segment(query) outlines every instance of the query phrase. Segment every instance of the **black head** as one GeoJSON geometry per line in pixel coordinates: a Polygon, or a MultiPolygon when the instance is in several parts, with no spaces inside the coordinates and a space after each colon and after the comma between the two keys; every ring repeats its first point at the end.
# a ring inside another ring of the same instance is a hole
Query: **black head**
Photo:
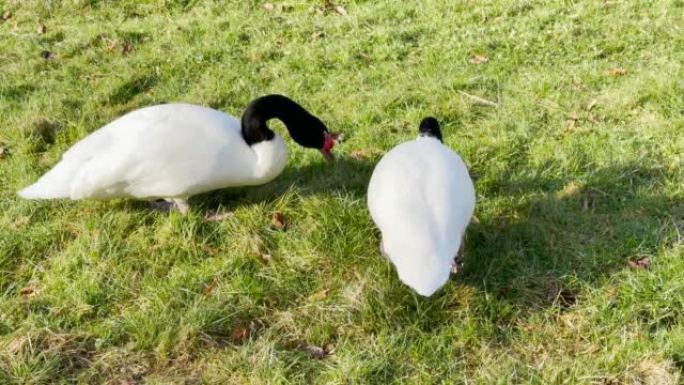
{"type": "Polygon", "coordinates": [[[265,140],[271,140],[275,134],[268,127],[266,122],[273,118],[277,118],[285,124],[292,139],[301,146],[320,150],[326,158],[331,158],[330,153],[334,145],[333,137],[323,122],[294,101],[282,95],[267,95],[253,100],[247,107],[242,117],[242,134],[248,146],[265,140]]]}
{"type": "Polygon", "coordinates": [[[441,142],[442,138],[440,127],[438,121],[433,117],[425,117],[421,122],[419,126],[419,130],[420,136],[433,137],[437,139],[441,142]]]}

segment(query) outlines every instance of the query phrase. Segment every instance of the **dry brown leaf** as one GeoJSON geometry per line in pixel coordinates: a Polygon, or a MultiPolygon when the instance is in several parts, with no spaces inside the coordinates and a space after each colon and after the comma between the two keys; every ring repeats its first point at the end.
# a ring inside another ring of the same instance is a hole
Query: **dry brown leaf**
{"type": "Polygon", "coordinates": [[[302,350],[307,353],[313,358],[318,359],[322,359],[326,358],[332,354],[334,354],[334,350],[328,350],[333,346],[329,343],[326,347],[322,347],[314,345],[306,345],[302,347],[302,350]]]}
{"type": "Polygon", "coordinates": [[[502,298],[506,297],[507,295],[511,290],[509,287],[501,287],[497,292],[497,298],[501,299],[502,298]]]}
{"type": "Polygon", "coordinates": [[[587,111],[591,111],[597,104],[599,102],[595,99],[592,99],[587,106],[587,111]]]}
{"type": "Polygon", "coordinates": [[[470,57],[469,62],[472,64],[477,64],[475,65],[483,64],[487,63],[489,61],[488,57],[482,55],[476,54],[475,54],[470,57]]]}
{"type": "Polygon", "coordinates": [[[579,186],[573,181],[571,181],[563,187],[564,188],[556,193],[556,197],[560,199],[567,198],[576,195],[580,190],[580,186],[579,186]]]}
{"type": "Polygon", "coordinates": [[[355,150],[351,152],[350,156],[354,159],[358,160],[362,160],[368,158],[368,152],[365,150],[361,149],[359,150],[355,150]]]}
{"type": "Polygon", "coordinates": [[[266,11],[272,11],[276,8],[275,7],[272,3],[265,3],[263,4],[262,5],[262,9],[264,9],[266,11]]]}
{"type": "Polygon", "coordinates": [[[118,41],[116,39],[112,39],[109,44],[106,46],[106,50],[109,52],[113,51],[117,46],[118,45],[118,41]]]}
{"type": "Polygon", "coordinates": [[[218,211],[213,214],[209,215],[205,217],[206,220],[212,222],[220,222],[225,220],[230,217],[234,216],[234,213],[229,211],[220,213],[218,211]]]}
{"type": "Polygon", "coordinates": [[[629,268],[630,267],[636,269],[642,269],[644,270],[649,268],[650,264],[650,258],[647,256],[643,256],[635,260],[632,260],[628,261],[629,268]]]}
{"type": "Polygon", "coordinates": [[[315,39],[319,38],[324,36],[324,32],[322,31],[314,31],[311,35],[312,38],[315,39]]]}
{"type": "Polygon", "coordinates": [[[0,147],[0,159],[4,158],[5,152],[5,147],[1,146],[0,147]]]}
{"type": "Polygon", "coordinates": [[[347,12],[345,8],[340,5],[335,5],[334,8],[335,12],[342,16],[347,16],[348,13],[347,12]]]}
{"type": "Polygon", "coordinates": [[[214,277],[211,282],[210,282],[204,287],[203,292],[206,295],[210,295],[215,289],[218,285],[219,284],[219,280],[218,277],[214,277]]]}
{"type": "Polygon", "coordinates": [[[502,230],[507,227],[508,223],[507,218],[504,216],[499,216],[497,225],[496,226],[497,230],[501,231],[502,230]]]}
{"type": "Polygon", "coordinates": [[[237,344],[241,343],[250,336],[250,329],[249,325],[239,324],[234,327],[231,331],[230,339],[232,343],[237,344]]]}
{"type": "Polygon", "coordinates": [[[12,17],[12,13],[8,10],[2,13],[2,19],[5,21],[11,18],[12,17]]]}
{"type": "Polygon", "coordinates": [[[578,113],[573,111],[569,115],[568,113],[567,119],[572,121],[576,121],[580,118],[579,117],[578,113]]]}
{"type": "Polygon", "coordinates": [[[126,55],[132,52],[133,50],[133,46],[131,43],[127,42],[125,42],[122,46],[122,54],[125,55],[126,55]]]}
{"type": "Polygon", "coordinates": [[[265,264],[269,264],[271,263],[273,259],[272,255],[267,253],[264,253],[260,255],[262,260],[265,264]]]}
{"type": "Polygon", "coordinates": [[[330,289],[325,289],[323,290],[313,294],[308,298],[313,301],[320,301],[326,298],[327,298],[328,294],[330,291],[330,289]]]}
{"type": "Polygon", "coordinates": [[[19,294],[23,297],[27,297],[26,298],[34,296],[35,290],[33,287],[28,286],[19,290],[19,294]]]}
{"type": "Polygon", "coordinates": [[[287,225],[286,220],[283,214],[279,212],[275,212],[272,218],[271,224],[272,228],[276,229],[277,230],[283,230],[285,229],[287,225]]]}
{"type": "Polygon", "coordinates": [[[608,70],[608,74],[611,76],[616,76],[614,77],[623,76],[627,73],[627,70],[623,68],[619,67],[617,67],[608,70]]]}
{"type": "Polygon", "coordinates": [[[583,210],[588,211],[593,207],[594,207],[595,199],[595,195],[593,191],[589,190],[584,193],[584,195],[582,201],[582,206],[583,210]]]}

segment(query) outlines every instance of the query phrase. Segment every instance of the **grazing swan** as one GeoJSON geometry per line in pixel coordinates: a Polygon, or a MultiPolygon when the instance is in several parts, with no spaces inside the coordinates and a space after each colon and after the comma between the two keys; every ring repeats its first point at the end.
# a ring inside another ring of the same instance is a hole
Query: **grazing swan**
{"type": "Polygon", "coordinates": [[[436,119],[428,117],[421,122],[417,139],[398,145],[386,154],[375,167],[368,188],[367,203],[373,220],[382,233],[380,250],[395,266],[401,281],[423,296],[430,296],[447,282],[456,256],[462,247],[464,234],[475,208],[475,190],[466,166],[460,157],[443,144],[439,125],[436,119]]]}
{"type": "Polygon", "coordinates": [[[303,147],[319,149],[326,159],[332,159],[331,151],[335,143],[334,137],[320,120],[293,101],[283,95],[268,95],[253,100],[244,111],[241,121],[220,111],[192,104],[165,104],[142,108],[128,113],[92,133],[74,145],[63,155],[62,160],[32,185],[18,192],[19,196],[28,199],[96,199],[131,198],[151,200],[160,198],[174,203],[183,214],[189,209],[187,199],[196,194],[227,187],[258,185],[271,181],[283,171],[287,160],[287,149],[282,137],[270,130],[266,122],[275,117],[284,123],[294,141],[303,147]]]}

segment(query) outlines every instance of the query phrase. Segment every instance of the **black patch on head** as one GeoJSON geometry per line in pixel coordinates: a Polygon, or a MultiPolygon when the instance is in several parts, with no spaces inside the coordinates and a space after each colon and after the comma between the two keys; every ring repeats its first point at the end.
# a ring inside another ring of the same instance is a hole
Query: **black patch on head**
{"type": "Polygon", "coordinates": [[[267,95],[253,100],[247,107],[242,116],[241,125],[242,135],[248,146],[267,140],[273,139],[274,133],[266,124],[269,119],[276,118],[283,122],[293,140],[303,147],[321,149],[325,142],[325,135],[328,131],[327,127],[316,117],[312,115],[301,106],[285,96],[279,95],[267,95]]]}
{"type": "Polygon", "coordinates": [[[438,121],[433,117],[425,117],[421,122],[419,126],[419,132],[421,136],[433,137],[437,139],[441,142],[442,141],[442,137],[438,121]]]}

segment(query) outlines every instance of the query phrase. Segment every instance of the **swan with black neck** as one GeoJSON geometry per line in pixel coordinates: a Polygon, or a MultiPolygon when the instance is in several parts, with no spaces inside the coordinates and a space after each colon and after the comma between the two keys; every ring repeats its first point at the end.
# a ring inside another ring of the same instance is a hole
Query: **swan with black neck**
{"type": "Polygon", "coordinates": [[[307,148],[318,149],[326,159],[331,160],[335,137],[320,120],[291,99],[281,95],[267,95],[253,100],[244,111],[241,121],[220,111],[194,104],[165,104],[142,108],[128,113],[97,130],[78,142],[63,154],[62,159],[34,184],[18,192],[24,199],[98,199],[133,198],[146,200],[163,199],[173,202],[183,214],[189,209],[187,200],[190,196],[221,188],[264,184],[274,179],[283,171],[287,160],[287,148],[283,138],[268,127],[267,122],[274,118],[281,120],[296,143],[307,148]]]}

